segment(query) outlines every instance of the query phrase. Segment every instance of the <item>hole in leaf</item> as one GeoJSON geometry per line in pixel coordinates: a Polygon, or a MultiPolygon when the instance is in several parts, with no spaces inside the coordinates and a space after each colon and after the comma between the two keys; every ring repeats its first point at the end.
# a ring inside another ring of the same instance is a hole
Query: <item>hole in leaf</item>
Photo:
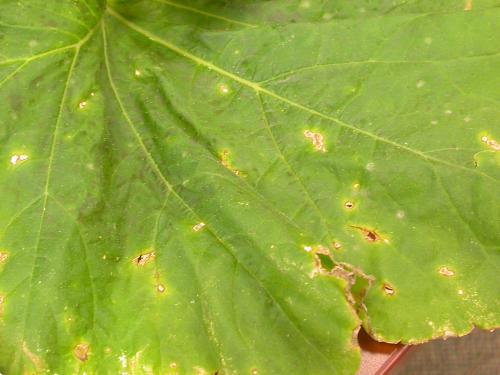
{"type": "Polygon", "coordinates": [[[332,270],[335,265],[332,259],[329,255],[325,254],[318,253],[317,256],[319,260],[320,264],[320,267],[329,272],[332,270]]]}
{"type": "Polygon", "coordinates": [[[16,155],[12,155],[10,159],[10,163],[13,165],[17,165],[29,159],[28,155],[24,154],[14,154],[16,155]]]}

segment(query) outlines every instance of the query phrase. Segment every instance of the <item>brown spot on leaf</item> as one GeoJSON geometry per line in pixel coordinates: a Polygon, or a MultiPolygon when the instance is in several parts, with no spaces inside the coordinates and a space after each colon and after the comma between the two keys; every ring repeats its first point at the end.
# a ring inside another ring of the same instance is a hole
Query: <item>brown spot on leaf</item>
{"type": "Polygon", "coordinates": [[[157,287],[157,291],[160,293],[164,293],[166,289],[164,285],[162,284],[158,284],[157,287]]]}
{"type": "Polygon", "coordinates": [[[326,148],[324,142],[324,137],[319,133],[312,132],[311,130],[305,130],[304,132],[304,136],[309,139],[310,139],[313,144],[314,147],[317,151],[326,152],[326,148]]]}
{"type": "Polygon", "coordinates": [[[192,228],[194,232],[197,232],[203,229],[206,225],[204,222],[201,222],[193,226],[193,228],[192,228]]]}
{"type": "Polygon", "coordinates": [[[393,287],[389,284],[388,283],[384,283],[382,287],[384,293],[390,296],[394,295],[395,291],[393,287]]]}
{"type": "Polygon", "coordinates": [[[139,255],[133,259],[133,263],[137,265],[138,266],[144,266],[155,258],[155,252],[153,251],[147,253],[143,253],[139,255]]]}
{"type": "Polygon", "coordinates": [[[28,160],[29,158],[29,156],[25,154],[13,154],[10,159],[10,163],[15,166],[28,160]]]}
{"type": "Polygon", "coordinates": [[[241,175],[241,171],[240,171],[233,166],[230,160],[230,154],[229,150],[222,150],[221,154],[220,152],[221,163],[223,166],[232,172],[236,175],[239,176],[241,175]]]}
{"type": "Polygon", "coordinates": [[[201,367],[194,367],[195,372],[196,370],[196,375],[209,375],[209,372],[203,368],[201,367]]]}
{"type": "MultiPolygon", "coordinates": [[[[375,230],[366,228],[364,227],[356,226],[352,226],[351,224],[351,227],[356,229],[360,231],[363,235],[364,239],[369,242],[377,242],[381,240],[382,240],[382,238],[375,230]]],[[[384,242],[388,243],[388,240],[384,240],[384,242]]]]}
{"type": "Polygon", "coordinates": [[[449,267],[444,266],[439,269],[439,273],[444,276],[448,277],[456,275],[454,274],[456,273],[448,268],[449,267]]]}
{"type": "Polygon", "coordinates": [[[496,140],[488,138],[487,136],[483,136],[481,139],[482,142],[486,144],[489,148],[495,151],[500,151],[500,142],[499,144],[496,140]]]}
{"type": "Polygon", "coordinates": [[[85,343],[79,343],[74,349],[74,354],[77,359],[83,362],[87,361],[88,357],[89,347],[89,345],[85,343]]]}
{"type": "Polygon", "coordinates": [[[458,335],[452,331],[451,331],[447,329],[445,329],[443,333],[443,339],[445,340],[451,337],[455,337],[458,335]]]}
{"type": "Polygon", "coordinates": [[[315,252],[315,253],[319,254],[330,255],[330,253],[328,249],[325,247],[320,245],[316,247],[315,252]]]}
{"type": "Polygon", "coordinates": [[[350,201],[348,201],[344,203],[344,207],[349,210],[354,208],[354,203],[350,201]]]}
{"type": "Polygon", "coordinates": [[[332,244],[332,246],[333,248],[338,250],[342,248],[342,245],[338,242],[334,241],[332,244]]]}

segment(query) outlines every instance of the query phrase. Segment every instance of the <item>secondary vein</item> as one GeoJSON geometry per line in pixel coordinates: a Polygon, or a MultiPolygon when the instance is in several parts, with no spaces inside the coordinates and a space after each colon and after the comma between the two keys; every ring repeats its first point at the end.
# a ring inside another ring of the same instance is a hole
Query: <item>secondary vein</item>
{"type": "Polygon", "coordinates": [[[497,179],[483,172],[469,168],[427,155],[423,152],[377,135],[336,118],[318,111],[280,95],[256,83],[241,77],[197,56],[174,44],[161,38],[136,24],[128,20],[108,6],[107,10],[111,15],[131,29],[142,35],[150,40],[171,50],[179,55],[195,62],[196,63],[225,76],[235,81],[256,91],[271,97],[316,116],[320,117],[333,122],[340,126],[375,140],[389,145],[397,149],[412,153],[425,160],[435,162],[482,176],[498,183],[497,179]]]}

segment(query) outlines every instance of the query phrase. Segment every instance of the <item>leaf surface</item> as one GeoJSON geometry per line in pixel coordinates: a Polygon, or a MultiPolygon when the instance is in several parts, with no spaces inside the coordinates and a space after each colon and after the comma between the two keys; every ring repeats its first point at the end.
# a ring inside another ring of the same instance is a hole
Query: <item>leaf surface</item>
{"type": "Polygon", "coordinates": [[[318,1],[109,1],[3,1],[0,5],[0,134],[2,138],[0,182],[0,370],[4,373],[152,373],[351,374],[357,370],[359,351],[353,338],[361,318],[366,330],[381,341],[418,343],[435,337],[466,334],[474,325],[487,329],[499,326],[500,205],[498,197],[499,163],[499,12],[495,1],[469,2],[318,1]]]}

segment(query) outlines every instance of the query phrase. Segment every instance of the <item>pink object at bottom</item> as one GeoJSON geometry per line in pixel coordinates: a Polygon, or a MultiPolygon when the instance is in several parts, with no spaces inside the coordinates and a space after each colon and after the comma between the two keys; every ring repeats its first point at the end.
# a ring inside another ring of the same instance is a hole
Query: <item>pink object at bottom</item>
{"type": "Polygon", "coordinates": [[[358,339],[362,352],[361,365],[357,375],[383,375],[388,374],[395,364],[401,360],[405,353],[409,350],[410,346],[406,346],[401,344],[390,344],[374,341],[363,329],[359,331],[358,339]]]}

